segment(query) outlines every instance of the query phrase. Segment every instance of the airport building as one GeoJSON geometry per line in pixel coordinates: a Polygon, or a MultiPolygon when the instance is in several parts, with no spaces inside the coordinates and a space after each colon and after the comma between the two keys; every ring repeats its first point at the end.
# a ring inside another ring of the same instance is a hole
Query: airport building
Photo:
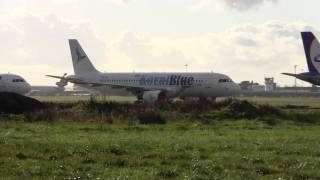
{"type": "Polygon", "coordinates": [[[265,85],[261,85],[258,83],[251,81],[244,81],[239,84],[241,88],[241,96],[248,97],[311,97],[320,98],[320,93],[317,87],[318,86],[304,87],[297,87],[293,86],[287,87],[289,86],[282,87],[278,86],[273,77],[267,77],[263,80],[265,80],[265,85]]]}
{"type": "Polygon", "coordinates": [[[272,77],[266,77],[265,80],[265,91],[268,92],[276,90],[277,86],[278,85],[274,82],[274,78],[272,77]]]}
{"type": "Polygon", "coordinates": [[[242,91],[251,92],[264,92],[265,90],[265,86],[263,85],[259,85],[261,84],[251,81],[243,81],[239,84],[240,86],[242,91]]]}

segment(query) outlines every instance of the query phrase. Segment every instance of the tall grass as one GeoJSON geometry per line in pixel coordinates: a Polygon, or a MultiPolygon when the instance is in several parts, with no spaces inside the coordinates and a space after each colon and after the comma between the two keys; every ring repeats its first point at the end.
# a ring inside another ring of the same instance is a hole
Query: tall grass
{"type": "Polygon", "coordinates": [[[200,103],[194,102],[178,102],[167,104],[160,104],[152,106],[141,104],[124,103],[108,101],[100,101],[93,99],[86,101],[82,101],[71,103],[46,103],[47,108],[34,111],[29,113],[25,113],[24,118],[25,122],[47,121],[51,122],[56,121],[72,121],[81,122],[94,121],[110,123],[136,122],[144,124],[155,123],[163,124],[169,122],[198,121],[206,124],[225,119],[250,119],[259,120],[270,125],[274,125],[283,121],[290,121],[316,123],[320,121],[320,111],[312,108],[305,108],[305,106],[295,106],[294,113],[292,108],[288,108],[288,106],[279,107],[266,104],[253,104],[245,100],[226,99],[221,101],[215,102],[200,103]]]}

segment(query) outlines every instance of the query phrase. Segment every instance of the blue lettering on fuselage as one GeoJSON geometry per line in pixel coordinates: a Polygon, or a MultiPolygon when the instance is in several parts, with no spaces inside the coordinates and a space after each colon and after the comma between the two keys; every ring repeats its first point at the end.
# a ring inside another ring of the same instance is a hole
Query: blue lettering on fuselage
{"type": "Polygon", "coordinates": [[[169,86],[167,85],[174,86],[189,86],[193,85],[194,79],[194,77],[190,76],[174,75],[160,76],[156,76],[142,75],[138,77],[139,85],[144,86],[169,86]]]}

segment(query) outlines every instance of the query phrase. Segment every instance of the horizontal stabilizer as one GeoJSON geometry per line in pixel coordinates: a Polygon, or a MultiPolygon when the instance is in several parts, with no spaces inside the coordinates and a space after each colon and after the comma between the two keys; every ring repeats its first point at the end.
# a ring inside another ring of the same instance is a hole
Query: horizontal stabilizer
{"type": "Polygon", "coordinates": [[[47,75],[45,76],[58,79],[62,79],[66,77],[60,76],[51,75],[47,75]]]}
{"type": "Polygon", "coordinates": [[[290,76],[297,77],[298,75],[297,74],[289,73],[281,73],[281,74],[290,76]]]}

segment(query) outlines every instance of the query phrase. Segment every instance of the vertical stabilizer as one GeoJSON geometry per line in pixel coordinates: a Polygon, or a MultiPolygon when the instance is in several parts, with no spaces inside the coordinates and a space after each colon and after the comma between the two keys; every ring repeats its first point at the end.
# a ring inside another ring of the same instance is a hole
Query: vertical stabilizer
{"type": "Polygon", "coordinates": [[[94,74],[99,73],[93,65],[88,57],[80,45],[78,41],[74,39],[70,39],[69,42],[72,59],[73,63],[74,71],[76,75],[81,74],[94,74]]]}
{"type": "Polygon", "coordinates": [[[319,42],[312,32],[303,32],[301,33],[304,46],[305,53],[308,66],[309,72],[315,73],[319,73],[320,71],[320,44],[319,42]]]}

